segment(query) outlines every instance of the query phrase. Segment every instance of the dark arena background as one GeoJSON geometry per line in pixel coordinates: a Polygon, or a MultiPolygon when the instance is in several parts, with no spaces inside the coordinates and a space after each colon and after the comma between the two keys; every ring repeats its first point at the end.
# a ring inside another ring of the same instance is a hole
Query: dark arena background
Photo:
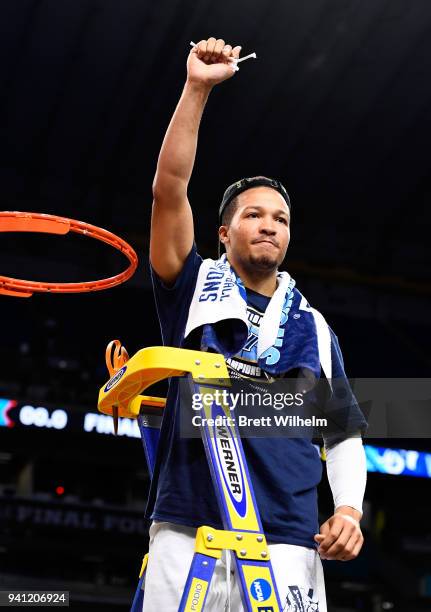
{"type": "MultiPolygon", "coordinates": [[[[217,256],[217,210],[225,187],[241,177],[262,174],[282,179],[292,198],[292,237],[285,264],[310,302],[322,312],[339,337],[349,377],[392,378],[428,378],[430,374],[431,80],[431,3],[427,0],[310,0],[306,2],[250,0],[228,3],[174,0],[3,0],[0,9],[0,209],[49,213],[89,222],[120,235],[136,249],[141,263],[132,279],[119,287],[95,293],[37,294],[28,299],[1,296],[0,398],[0,590],[69,590],[73,609],[113,612],[129,609],[148,542],[144,513],[150,479],[136,422],[122,421],[118,438],[112,435],[112,422],[97,415],[98,390],[109,377],[103,356],[108,341],[119,337],[131,355],[141,348],[162,343],[147,268],[153,178],[161,142],[185,80],[189,42],[215,36],[242,47],[242,56],[255,51],[258,59],[244,62],[234,78],[213,89],[204,114],[189,195],[195,216],[196,243],[203,257],[217,256]]],[[[431,440],[424,434],[424,438],[368,439],[368,481],[363,522],[365,545],[359,557],[350,563],[324,561],[329,612],[380,611],[418,612],[431,609],[431,440]]],[[[36,280],[74,282],[101,278],[121,272],[126,263],[122,255],[103,244],[79,235],[0,234],[0,275],[36,280]]],[[[332,513],[332,498],[324,477],[319,492],[321,522],[332,513]]]]}

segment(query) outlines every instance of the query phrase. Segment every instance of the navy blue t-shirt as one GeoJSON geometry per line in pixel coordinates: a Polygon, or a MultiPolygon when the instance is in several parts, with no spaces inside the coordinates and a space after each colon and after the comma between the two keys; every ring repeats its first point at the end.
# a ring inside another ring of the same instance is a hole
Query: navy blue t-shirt
{"type": "MultiPolygon", "coordinates": [[[[311,441],[303,438],[244,438],[242,442],[265,534],[269,542],[278,542],[298,545],[315,548],[314,536],[318,531],[317,486],[321,480],[322,468],[320,457],[311,441]]],[[[177,378],[171,378],[147,510],[147,518],[197,527],[205,524],[221,529],[222,524],[205,454],[201,439],[179,437],[179,383],[177,378]]],[[[164,345],[183,347],[184,332],[202,258],[197,253],[194,245],[174,285],[168,289],[151,269],[156,304],[164,345]]],[[[231,376],[245,375],[255,380],[268,378],[265,372],[260,371],[247,354],[255,340],[250,334],[248,340],[240,354],[227,361],[231,376]]],[[[247,289],[247,307],[249,319],[254,323],[254,330],[270,299],[247,289]]]]}

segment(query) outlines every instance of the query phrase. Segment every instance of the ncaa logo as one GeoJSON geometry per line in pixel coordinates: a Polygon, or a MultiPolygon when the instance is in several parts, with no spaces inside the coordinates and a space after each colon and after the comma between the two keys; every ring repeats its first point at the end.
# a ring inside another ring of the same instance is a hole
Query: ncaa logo
{"type": "Polygon", "coordinates": [[[267,600],[271,596],[272,590],[270,583],[266,580],[262,578],[259,578],[254,580],[252,584],[250,589],[252,597],[256,600],[260,602],[267,600]]]}
{"type": "Polygon", "coordinates": [[[111,389],[120,381],[127,369],[127,366],[125,365],[109,380],[105,387],[104,392],[108,392],[111,389]]]}

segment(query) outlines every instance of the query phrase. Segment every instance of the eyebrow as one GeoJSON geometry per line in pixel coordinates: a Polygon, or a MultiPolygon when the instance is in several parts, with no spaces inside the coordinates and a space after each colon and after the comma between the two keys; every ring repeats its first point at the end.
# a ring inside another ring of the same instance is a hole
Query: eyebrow
{"type": "MultiPolygon", "coordinates": [[[[244,212],[250,209],[255,209],[261,211],[265,209],[263,206],[257,205],[247,205],[244,209],[243,213],[244,212]]],[[[282,209],[278,209],[274,214],[279,215],[284,215],[289,218],[290,218],[290,211],[289,214],[286,210],[282,209]]]]}

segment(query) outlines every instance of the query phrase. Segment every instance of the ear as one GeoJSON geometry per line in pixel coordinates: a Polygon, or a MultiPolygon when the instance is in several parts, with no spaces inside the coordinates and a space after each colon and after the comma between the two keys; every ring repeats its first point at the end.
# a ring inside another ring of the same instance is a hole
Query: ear
{"type": "Polygon", "coordinates": [[[223,225],[221,225],[218,231],[219,235],[219,239],[221,243],[225,244],[228,242],[229,242],[228,230],[228,226],[223,225]]]}

